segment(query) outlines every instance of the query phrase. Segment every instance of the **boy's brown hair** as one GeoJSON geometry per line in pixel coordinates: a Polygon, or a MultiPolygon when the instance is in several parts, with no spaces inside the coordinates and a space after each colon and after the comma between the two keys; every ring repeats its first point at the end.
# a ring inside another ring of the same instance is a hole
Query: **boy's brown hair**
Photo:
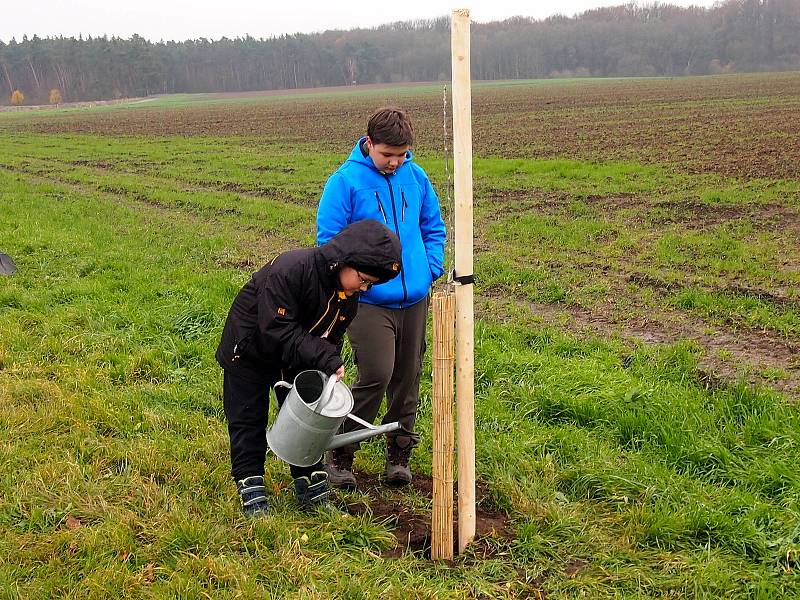
{"type": "Polygon", "coordinates": [[[406,112],[396,107],[383,107],[374,112],[368,122],[367,133],[373,144],[386,144],[390,146],[412,146],[414,141],[414,133],[412,121],[406,112]]]}

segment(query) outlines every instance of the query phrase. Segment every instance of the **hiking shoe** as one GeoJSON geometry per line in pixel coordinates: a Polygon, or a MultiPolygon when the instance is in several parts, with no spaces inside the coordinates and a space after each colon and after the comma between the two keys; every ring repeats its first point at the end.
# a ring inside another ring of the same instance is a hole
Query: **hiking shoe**
{"type": "Polygon", "coordinates": [[[408,465],[411,452],[415,444],[414,440],[410,437],[406,436],[395,436],[397,437],[387,438],[387,447],[385,479],[386,483],[392,485],[408,485],[412,479],[412,475],[408,465]]]}
{"type": "Polygon", "coordinates": [[[354,449],[346,446],[345,447],[334,449],[328,453],[326,463],[324,467],[325,471],[328,475],[328,482],[333,487],[352,491],[357,489],[357,482],[352,470],[352,466],[354,458],[354,449]]]}
{"type": "Polygon", "coordinates": [[[294,479],[295,492],[297,501],[301,509],[308,511],[318,508],[326,507],[329,505],[330,491],[328,480],[328,474],[324,471],[314,471],[309,477],[303,476],[294,479]]]}
{"type": "Polygon", "coordinates": [[[251,517],[266,516],[268,513],[269,503],[265,493],[264,478],[261,476],[251,476],[235,482],[242,502],[242,511],[246,516],[251,517]]]}

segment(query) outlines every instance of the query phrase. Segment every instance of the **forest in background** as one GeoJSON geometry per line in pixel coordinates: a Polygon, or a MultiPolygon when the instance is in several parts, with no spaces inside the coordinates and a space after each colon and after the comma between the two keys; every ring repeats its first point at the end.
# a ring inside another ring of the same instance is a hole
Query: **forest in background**
{"type": "MultiPolygon", "coordinates": [[[[450,78],[450,17],[436,19],[398,22],[374,28],[287,35],[265,39],[249,38],[152,42],[141,37],[47,38],[34,37],[0,42],[0,104],[38,104],[133,97],[172,93],[233,92],[362,84],[445,80],[450,78]]],[[[693,7],[685,8],[660,3],[644,6],[628,4],[591,10],[572,17],[556,16],[541,20],[522,17],[471,26],[472,77],[477,80],[519,79],[557,77],[672,76],[800,69],[800,0],[727,0],[711,8],[693,7]]]]}

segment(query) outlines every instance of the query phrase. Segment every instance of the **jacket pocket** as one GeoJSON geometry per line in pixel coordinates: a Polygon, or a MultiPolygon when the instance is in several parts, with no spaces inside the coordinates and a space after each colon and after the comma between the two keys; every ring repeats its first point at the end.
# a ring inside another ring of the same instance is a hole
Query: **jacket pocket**
{"type": "Polygon", "coordinates": [[[243,356],[246,350],[249,346],[251,341],[252,335],[245,335],[233,343],[232,356],[231,362],[236,362],[243,356]]]}
{"type": "Polygon", "coordinates": [[[388,220],[386,211],[377,189],[374,193],[377,204],[378,209],[383,219],[384,224],[388,224],[388,220]]]}
{"type": "Polygon", "coordinates": [[[408,204],[404,190],[401,186],[400,190],[401,192],[401,221],[405,223],[406,209],[408,208],[408,204]]]}

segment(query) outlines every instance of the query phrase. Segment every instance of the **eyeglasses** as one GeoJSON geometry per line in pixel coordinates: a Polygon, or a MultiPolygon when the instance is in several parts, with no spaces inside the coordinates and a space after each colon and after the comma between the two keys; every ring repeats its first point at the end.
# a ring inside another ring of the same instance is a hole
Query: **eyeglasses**
{"type": "Polygon", "coordinates": [[[356,271],[357,274],[360,280],[360,286],[358,287],[362,287],[367,291],[377,282],[365,280],[362,274],[358,271],[356,271]]]}

